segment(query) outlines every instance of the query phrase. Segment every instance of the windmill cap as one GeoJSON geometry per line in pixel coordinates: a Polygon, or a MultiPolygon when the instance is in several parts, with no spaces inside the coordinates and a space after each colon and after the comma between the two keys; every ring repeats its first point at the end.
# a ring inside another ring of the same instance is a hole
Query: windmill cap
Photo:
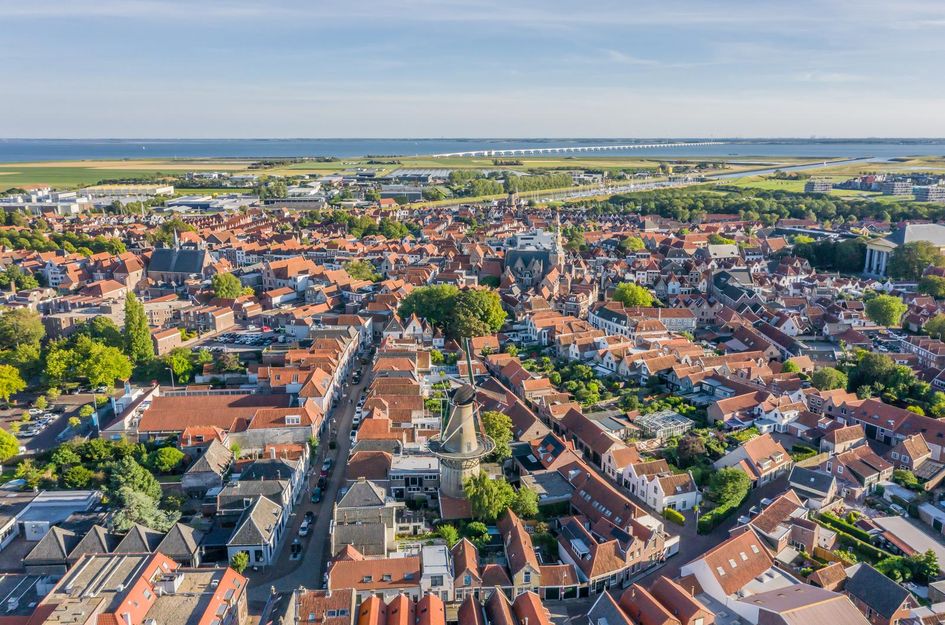
{"type": "Polygon", "coordinates": [[[469,385],[465,385],[456,392],[453,398],[454,405],[463,405],[472,404],[475,394],[473,387],[469,385]]]}

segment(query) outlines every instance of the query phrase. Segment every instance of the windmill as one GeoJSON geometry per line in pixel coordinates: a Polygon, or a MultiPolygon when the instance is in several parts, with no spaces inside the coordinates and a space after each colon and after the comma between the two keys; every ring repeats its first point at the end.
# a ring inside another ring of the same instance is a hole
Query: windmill
{"type": "Polygon", "coordinates": [[[468,337],[464,341],[469,381],[452,394],[450,411],[439,435],[430,439],[427,447],[440,461],[440,489],[443,494],[455,498],[464,498],[463,485],[466,479],[479,474],[481,460],[495,449],[495,442],[483,433],[480,427],[475,400],[475,384],[472,372],[471,350],[468,337]]]}

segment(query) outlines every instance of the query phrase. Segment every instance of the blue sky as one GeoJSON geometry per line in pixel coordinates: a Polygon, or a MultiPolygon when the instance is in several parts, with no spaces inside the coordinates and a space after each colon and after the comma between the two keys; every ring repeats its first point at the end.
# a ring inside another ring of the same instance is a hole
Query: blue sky
{"type": "Polygon", "coordinates": [[[6,92],[0,99],[0,137],[646,137],[723,136],[945,136],[945,84],[940,77],[945,51],[945,2],[940,0],[696,1],[691,2],[459,0],[270,0],[0,0],[0,19],[4,33],[0,61],[6,92]]]}

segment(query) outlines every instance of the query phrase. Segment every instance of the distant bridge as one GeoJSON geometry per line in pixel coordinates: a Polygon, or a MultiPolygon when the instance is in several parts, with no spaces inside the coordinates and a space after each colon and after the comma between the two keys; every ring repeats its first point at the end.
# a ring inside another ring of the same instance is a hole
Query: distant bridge
{"type": "Polygon", "coordinates": [[[656,148],[670,148],[704,146],[720,145],[724,142],[678,142],[674,143],[629,144],[621,145],[577,146],[543,147],[485,150],[433,154],[432,158],[491,156],[508,156],[549,154],[583,152],[610,151],[656,148]]]}

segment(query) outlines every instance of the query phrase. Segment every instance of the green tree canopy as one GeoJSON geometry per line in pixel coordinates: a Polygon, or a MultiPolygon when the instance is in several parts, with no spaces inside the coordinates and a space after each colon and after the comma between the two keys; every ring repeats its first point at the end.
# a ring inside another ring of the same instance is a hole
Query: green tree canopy
{"type": "Polygon", "coordinates": [[[184,453],[174,447],[163,447],[150,453],[148,459],[149,466],[154,470],[162,473],[166,473],[171,471],[181,464],[185,457],[184,453]]]}
{"type": "Polygon", "coordinates": [[[625,253],[634,252],[643,250],[645,247],[643,240],[639,237],[633,236],[628,236],[620,241],[618,248],[625,253]]]}
{"type": "Polygon", "coordinates": [[[908,306],[899,298],[891,295],[877,295],[866,302],[865,311],[868,317],[873,321],[879,325],[890,327],[891,326],[899,326],[902,315],[908,310],[908,306]]]}
{"type": "Polygon", "coordinates": [[[0,314],[0,344],[4,347],[12,347],[23,344],[39,345],[45,334],[45,329],[39,314],[27,308],[11,308],[0,314]]]}
{"type": "Polygon", "coordinates": [[[442,539],[446,542],[448,547],[452,548],[459,540],[460,536],[458,530],[453,525],[447,524],[442,524],[437,527],[437,532],[442,539]]]}
{"type": "Polygon", "coordinates": [[[711,497],[720,507],[734,504],[741,501],[748,494],[751,484],[749,477],[741,470],[734,468],[723,468],[712,474],[709,484],[709,493],[711,497]]]}
{"type": "Polygon", "coordinates": [[[364,260],[354,260],[346,263],[343,266],[347,273],[353,278],[359,280],[364,280],[374,282],[380,280],[381,274],[377,272],[374,266],[371,262],[364,260]]]}
{"type": "Polygon", "coordinates": [[[120,506],[114,517],[113,526],[118,531],[127,531],[137,524],[162,532],[168,531],[177,521],[180,517],[180,510],[162,510],[158,505],[158,499],[150,497],[145,493],[128,486],[122,486],[114,495],[115,501],[120,506]]]}
{"type": "Polygon", "coordinates": [[[940,340],[945,340],[945,314],[940,313],[925,323],[922,329],[930,336],[934,338],[938,338],[940,340]]]}
{"type": "Polygon", "coordinates": [[[620,282],[614,290],[613,299],[620,302],[629,307],[645,307],[652,306],[655,300],[654,296],[646,287],[630,282],[620,282]]]}
{"type": "Polygon", "coordinates": [[[81,465],[75,465],[67,468],[62,473],[62,481],[65,486],[71,489],[88,489],[95,477],[95,473],[91,470],[81,465]]]}
{"type": "Polygon", "coordinates": [[[513,511],[519,516],[523,518],[533,518],[538,515],[539,503],[539,498],[537,493],[533,490],[525,486],[521,486],[515,493],[510,504],[513,511]]]}
{"type": "Polygon", "coordinates": [[[76,350],[79,356],[77,368],[79,374],[87,378],[92,386],[100,386],[113,387],[117,380],[127,380],[131,377],[132,369],[131,361],[121,350],[89,340],[86,344],[77,345],[76,350]]]}
{"type": "Polygon", "coordinates": [[[137,493],[141,493],[155,501],[159,500],[161,496],[161,486],[150,472],[139,464],[132,457],[125,457],[114,463],[109,472],[109,492],[115,494],[123,488],[129,488],[137,493]]]}
{"type": "Polygon", "coordinates": [[[789,359],[783,363],[782,368],[782,372],[787,373],[796,373],[800,371],[800,367],[793,360],[789,359]]]}
{"type": "Polygon", "coordinates": [[[0,464],[4,463],[19,454],[19,443],[14,435],[5,429],[0,428],[0,464]]]}
{"type": "Polygon", "coordinates": [[[503,511],[510,506],[514,496],[514,489],[503,479],[492,479],[485,471],[475,476],[468,478],[464,484],[464,492],[471,505],[473,517],[488,522],[494,522],[503,511]]]}
{"type": "Polygon", "coordinates": [[[0,364],[0,398],[7,404],[11,396],[26,389],[26,383],[22,378],[18,369],[10,365],[4,364],[0,364]]]}
{"type": "Polygon", "coordinates": [[[811,377],[811,383],[817,388],[822,391],[838,389],[843,389],[847,387],[848,379],[845,373],[835,368],[829,367],[823,367],[815,371],[811,377]]]}
{"type": "Polygon", "coordinates": [[[225,299],[235,299],[243,294],[243,288],[239,279],[231,273],[215,273],[211,279],[211,287],[215,297],[225,299]]]}
{"type": "Polygon", "coordinates": [[[511,418],[507,415],[497,411],[486,411],[482,413],[481,418],[484,431],[494,441],[496,446],[492,456],[494,461],[501,462],[511,457],[511,452],[510,443],[512,439],[512,423],[511,418]]]}
{"type": "Polygon", "coordinates": [[[249,565],[249,557],[247,551],[239,551],[232,556],[229,565],[232,569],[238,573],[242,574],[249,565]]]}
{"type": "Polygon", "coordinates": [[[926,269],[931,266],[938,267],[945,266],[945,258],[936,246],[927,241],[914,241],[896,247],[890,255],[887,266],[887,273],[895,279],[911,281],[919,281],[926,269]]]}
{"type": "Polygon", "coordinates": [[[485,289],[469,289],[460,291],[457,287],[450,285],[434,285],[415,289],[401,302],[399,313],[404,319],[414,314],[446,330],[453,338],[479,336],[493,333],[502,327],[507,315],[496,292],[485,289]]]}
{"type": "Polygon", "coordinates": [[[177,383],[183,383],[189,380],[194,370],[194,366],[192,358],[192,353],[190,349],[182,347],[177,347],[172,350],[163,359],[164,364],[172,370],[177,383]]]}
{"type": "Polygon", "coordinates": [[[154,356],[154,350],[146,314],[143,305],[133,292],[129,290],[126,296],[125,305],[125,325],[124,329],[125,341],[125,352],[134,364],[150,361],[154,356]]]}
{"type": "Polygon", "coordinates": [[[917,288],[920,293],[926,294],[936,299],[945,299],[945,278],[931,274],[922,277],[919,281],[917,288]]]}

